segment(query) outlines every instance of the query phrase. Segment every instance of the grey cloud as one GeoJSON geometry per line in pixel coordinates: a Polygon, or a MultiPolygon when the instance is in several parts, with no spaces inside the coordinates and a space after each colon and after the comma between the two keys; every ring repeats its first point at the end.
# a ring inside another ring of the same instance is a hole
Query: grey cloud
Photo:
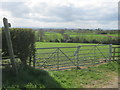
{"type": "Polygon", "coordinates": [[[82,17],[80,15],[84,14],[86,12],[81,9],[80,11],[79,8],[77,8],[71,5],[67,6],[59,6],[51,8],[49,14],[55,16],[56,16],[62,19],[62,21],[76,21],[77,17],[76,19],[76,15],[78,17],[82,17]]]}
{"type": "Polygon", "coordinates": [[[2,2],[2,9],[10,12],[12,16],[17,17],[25,17],[29,14],[30,10],[25,4],[24,2],[2,2]]]}
{"type": "Polygon", "coordinates": [[[84,20],[101,20],[99,21],[103,20],[104,21],[109,20],[110,21],[117,20],[117,12],[114,12],[113,10],[113,12],[109,14],[108,11],[109,13],[109,8],[107,12],[107,9],[106,12],[101,11],[105,9],[103,8],[97,8],[90,10],[85,8],[89,8],[90,7],[82,8],[77,8],[73,6],[61,6],[59,7],[55,7],[51,9],[49,14],[51,14],[57,16],[62,19],[64,20],[62,21],[69,21],[84,20]]]}
{"type": "Polygon", "coordinates": [[[72,4],[59,6],[49,7],[50,6],[46,3],[39,3],[36,5],[31,9],[26,5],[25,4],[24,2],[8,2],[6,3],[2,3],[2,9],[5,10],[9,11],[14,17],[24,18],[27,19],[31,19],[40,21],[45,22],[69,22],[73,21],[71,22],[78,21],[100,21],[102,23],[107,23],[109,21],[113,21],[117,20],[117,11],[113,9],[109,9],[109,7],[105,8],[106,7],[95,8],[89,9],[90,6],[82,7],[76,7],[72,4]],[[37,17],[32,17],[28,16],[29,13],[35,14],[39,14],[46,17],[43,18],[37,17]]]}
{"type": "MultiPolygon", "coordinates": [[[[47,16],[52,18],[50,19],[49,17],[49,20],[45,20],[46,21],[53,22],[51,21],[56,22],[54,21],[58,22],[62,22],[77,21],[81,21],[85,20],[84,21],[90,20],[97,21],[95,20],[100,21],[107,21],[105,22],[109,21],[113,21],[117,20],[117,11],[113,10],[112,10],[110,14],[109,11],[110,11],[108,6],[108,8],[100,7],[102,8],[94,8],[89,10],[89,7],[85,7],[81,8],[75,7],[74,5],[62,6],[51,7],[47,8],[47,4],[43,9],[45,10],[41,11],[41,14],[47,17],[47,16]],[[52,17],[56,17],[55,20],[53,20],[54,18],[52,17]],[[104,12],[105,11],[107,12],[104,12]]],[[[37,10],[39,8],[34,8],[35,11],[36,9],[36,13],[38,13],[37,10]]],[[[44,19],[42,20],[44,21],[44,19]]]]}
{"type": "Polygon", "coordinates": [[[120,0],[118,3],[118,28],[120,31],[120,0]]]}
{"type": "MultiPolygon", "coordinates": [[[[84,13],[85,13],[85,11],[81,9],[80,13],[79,10],[80,9],[73,6],[74,5],[65,6],[61,6],[51,7],[47,7],[47,5],[45,6],[41,5],[43,6],[42,8],[40,3],[39,6],[40,4],[39,8],[36,8],[37,6],[33,8],[34,12],[35,13],[39,13],[44,16],[48,17],[52,17],[48,19],[47,17],[48,20],[46,20],[44,19],[46,18],[42,19],[44,22],[44,20],[47,21],[51,22],[49,21],[54,22],[63,22],[74,21],[78,18],[75,17],[78,16],[78,17],[84,13]]],[[[41,20],[40,18],[37,20],[41,20]]]]}

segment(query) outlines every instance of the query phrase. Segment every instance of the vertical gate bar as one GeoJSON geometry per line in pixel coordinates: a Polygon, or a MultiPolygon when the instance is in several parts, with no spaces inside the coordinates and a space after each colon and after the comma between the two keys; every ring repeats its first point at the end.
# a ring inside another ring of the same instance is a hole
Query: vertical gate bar
{"type": "Polygon", "coordinates": [[[99,51],[104,57],[105,58],[106,58],[105,62],[107,59],[107,57],[102,53],[98,47],[96,47],[99,51]]]}
{"type": "Polygon", "coordinates": [[[79,65],[78,61],[79,57],[78,54],[79,56],[78,52],[79,54],[79,47],[76,48],[78,48],[77,51],[78,49],[77,54],[77,68],[79,65]]]}
{"type": "Polygon", "coordinates": [[[57,48],[57,70],[59,70],[59,48],[57,48]]]}
{"type": "Polygon", "coordinates": [[[112,44],[110,44],[109,47],[109,61],[111,61],[112,53],[112,44]]]}
{"type": "Polygon", "coordinates": [[[79,68],[79,54],[80,46],[77,47],[77,53],[76,51],[77,57],[76,55],[77,63],[77,68],[79,68]]]}

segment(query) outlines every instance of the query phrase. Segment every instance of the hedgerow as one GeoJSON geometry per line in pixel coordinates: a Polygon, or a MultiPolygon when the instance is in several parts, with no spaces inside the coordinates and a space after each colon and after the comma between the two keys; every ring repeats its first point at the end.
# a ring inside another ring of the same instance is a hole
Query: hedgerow
{"type": "MultiPolygon", "coordinates": [[[[33,30],[32,29],[18,28],[10,28],[11,39],[12,41],[14,53],[18,58],[20,58],[22,65],[26,65],[27,63],[27,59],[28,61],[29,59],[30,63],[35,54],[35,35],[33,30]]],[[[4,29],[2,31],[2,56],[4,57],[9,56],[7,43],[6,40],[4,29]]]]}

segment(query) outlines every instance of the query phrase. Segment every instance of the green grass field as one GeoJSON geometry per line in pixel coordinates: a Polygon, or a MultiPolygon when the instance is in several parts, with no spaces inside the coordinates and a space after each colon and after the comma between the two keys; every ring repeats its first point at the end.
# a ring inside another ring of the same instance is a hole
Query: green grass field
{"type": "MultiPolygon", "coordinates": [[[[96,66],[85,68],[87,69],[79,69],[73,68],[68,70],[56,71],[46,71],[38,69],[36,69],[29,67],[24,68],[20,67],[18,68],[19,70],[18,76],[15,76],[14,73],[11,68],[7,68],[3,69],[3,88],[15,88],[19,90],[21,88],[100,88],[108,84],[112,79],[117,77],[118,69],[118,63],[116,62],[110,62],[108,63],[96,66]]],[[[76,43],[51,43],[45,42],[47,43],[40,42],[36,42],[36,48],[56,47],[76,47],[80,45],[96,45],[94,44],[76,43]]],[[[67,49],[63,52],[65,52],[69,50],[74,51],[77,49],[67,49]]],[[[42,51],[37,51],[42,53],[45,52],[50,52],[48,51],[40,50],[42,51]]],[[[45,55],[39,56],[42,57],[46,57],[45,55]]],[[[112,46],[116,46],[118,45],[114,45],[112,46]]],[[[51,60],[53,60],[52,58],[51,60]]],[[[64,63],[63,61],[62,63],[64,63]]],[[[55,62],[54,64],[56,64],[55,62]]]]}
{"type": "MultiPolygon", "coordinates": [[[[109,47],[108,45],[104,46],[99,46],[98,49],[95,47],[85,47],[87,46],[77,48],[78,46],[85,45],[95,45],[97,44],[87,43],[50,43],[49,40],[55,41],[56,39],[59,40],[64,37],[59,33],[53,32],[45,32],[45,36],[43,42],[35,42],[36,48],[48,48],[57,47],[52,49],[42,49],[36,50],[36,67],[34,68],[27,65],[17,64],[18,73],[19,74],[15,75],[15,71],[10,67],[12,66],[7,65],[2,68],[2,84],[3,88],[8,88],[12,89],[15,88],[15,90],[20,90],[23,88],[27,89],[27,88],[31,89],[32,88],[46,88],[49,90],[49,88],[100,88],[105,86],[113,82],[118,82],[113,80],[116,79],[118,75],[118,62],[114,61],[115,62],[108,62],[102,63],[101,64],[100,59],[108,59],[109,61],[108,55],[109,57],[109,47]],[[70,68],[65,70],[59,70],[59,68],[63,65],[67,66],[71,65],[75,66],[74,68],[70,68]],[[83,68],[76,68],[75,64],[76,65],[80,65],[78,64],[84,65],[83,68]],[[58,70],[56,71],[50,71],[53,66],[58,70]],[[58,47],[76,47],[74,48],[58,48],[58,47]],[[44,63],[44,69],[39,69],[41,68],[44,63]],[[88,64],[93,64],[94,62],[94,65],[85,65],[88,64]]],[[[95,39],[103,40],[104,41],[108,41],[111,39],[106,36],[99,36],[98,34],[94,34],[78,35],[77,33],[73,32],[65,32],[67,33],[72,37],[80,36],[82,38],[80,39],[85,39],[89,41],[95,39]]],[[[116,46],[118,45],[112,45],[114,46],[112,47],[116,46]]]]}
{"type": "Polygon", "coordinates": [[[114,62],[106,64],[104,64],[99,66],[93,67],[87,69],[79,70],[70,70],[60,71],[50,72],[50,75],[56,79],[57,81],[57,82],[61,83],[61,86],[67,88],[100,88],[104,86],[104,84],[105,86],[108,81],[109,83],[109,81],[114,75],[117,79],[118,66],[116,62],[112,63],[114,62]]]}
{"type": "MultiPolygon", "coordinates": [[[[78,37],[83,40],[85,39],[90,42],[90,41],[94,40],[98,41],[102,43],[104,41],[108,41],[109,39],[109,42],[112,38],[113,40],[118,38],[116,37],[117,38],[113,37],[109,37],[106,35],[99,34],[89,33],[91,34],[87,33],[80,33],[74,34],[70,33],[72,34],[67,34],[71,36],[69,37],[74,37],[72,38],[78,37]]],[[[115,34],[113,35],[114,34],[109,34],[109,36],[116,36],[119,34],[115,34]]]]}
{"type": "Polygon", "coordinates": [[[3,88],[11,88],[11,89],[15,88],[16,90],[20,90],[20,88],[100,88],[105,86],[108,85],[113,78],[117,78],[118,68],[118,63],[116,62],[111,62],[109,63],[100,65],[92,67],[85,69],[75,69],[60,71],[46,71],[38,69],[36,69],[29,67],[24,67],[26,68],[19,67],[19,71],[17,76],[14,75],[14,72],[11,68],[7,68],[3,69],[3,88]]]}
{"type": "Polygon", "coordinates": [[[61,38],[62,40],[63,38],[63,37],[60,33],[50,32],[45,32],[45,37],[43,37],[47,40],[45,41],[51,41],[49,40],[54,41],[57,39],[59,42],[61,38]]]}
{"type": "MultiPolygon", "coordinates": [[[[53,47],[76,47],[80,45],[96,45],[98,44],[88,43],[63,43],[49,42],[36,42],[35,44],[36,48],[40,48],[53,47]]],[[[120,45],[111,45],[114,47],[118,46],[120,45]]]]}
{"type": "Polygon", "coordinates": [[[116,34],[106,34],[110,36],[114,36],[118,37],[120,35],[116,34]]]}
{"type": "Polygon", "coordinates": [[[60,43],[61,41],[61,40],[65,39],[64,36],[66,34],[69,36],[67,37],[74,39],[79,38],[78,42],[82,42],[86,41],[89,42],[96,41],[100,43],[104,43],[107,42],[107,43],[111,42],[112,44],[112,40],[116,40],[117,42],[118,38],[118,36],[117,38],[118,34],[96,34],[95,32],[89,33],[85,33],[81,32],[83,33],[78,33],[74,31],[65,31],[64,35],[61,34],[57,32],[51,32],[53,31],[49,32],[45,32],[45,34],[44,38],[46,42],[53,41],[51,42],[55,42],[57,39],[60,43]]]}

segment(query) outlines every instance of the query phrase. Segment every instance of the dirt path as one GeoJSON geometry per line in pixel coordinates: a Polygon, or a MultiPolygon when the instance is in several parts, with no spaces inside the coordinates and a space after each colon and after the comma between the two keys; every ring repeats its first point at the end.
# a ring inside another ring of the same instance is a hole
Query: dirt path
{"type": "Polygon", "coordinates": [[[85,88],[116,88],[120,87],[120,76],[118,80],[118,73],[116,72],[110,72],[108,73],[107,73],[105,77],[108,77],[110,79],[108,80],[104,79],[98,80],[94,81],[96,80],[91,81],[91,84],[85,86],[85,88]],[[119,83],[119,85],[117,84],[119,83]],[[119,79],[119,82],[118,81],[119,79]]]}
{"type": "Polygon", "coordinates": [[[108,82],[109,83],[99,88],[118,88],[118,77],[114,77],[113,79],[108,82]]]}

